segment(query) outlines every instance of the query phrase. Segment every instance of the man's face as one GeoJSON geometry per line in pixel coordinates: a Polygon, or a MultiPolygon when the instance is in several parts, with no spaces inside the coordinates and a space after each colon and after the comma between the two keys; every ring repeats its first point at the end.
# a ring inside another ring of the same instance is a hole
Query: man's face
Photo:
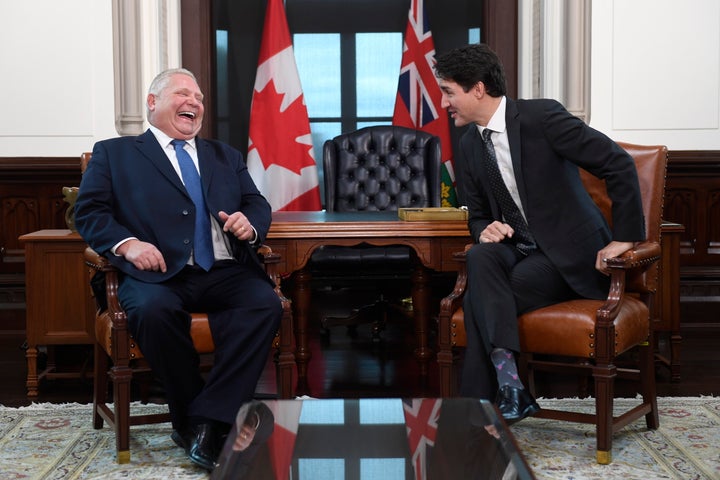
{"type": "Polygon", "coordinates": [[[477,121],[478,109],[480,107],[479,102],[478,93],[475,87],[466,92],[459,84],[451,80],[440,79],[439,83],[442,93],[441,106],[447,110],[453,120],[456,127],[461,127],[477,121]]]}
{"type": "Polygon", "coordinates": [[[147,99],[149,112],[149,122],[172,138],[187,140],[195,137],[201,128],[204,113],[203,96],[198,85],[190,76],[183,74],[176,74],[171,76],[167,86],[157,95],[149,94],[147,99]]]}

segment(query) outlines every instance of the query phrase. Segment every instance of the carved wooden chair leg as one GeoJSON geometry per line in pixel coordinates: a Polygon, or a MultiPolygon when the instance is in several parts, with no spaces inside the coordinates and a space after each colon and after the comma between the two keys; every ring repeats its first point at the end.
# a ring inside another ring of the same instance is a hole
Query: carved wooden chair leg
{"type": "Polygon", "coordinates": [[[132,375],[132,369],[126,366],[116,366],[111,369],[110,375],[113,383],[114,414],[117,450],[117,464],[129,463],[130,459],[129,439],[130,429],[130,390],[132,375]]]}
{"type": "Polygon", "coordinates": [[[93,429],[99,429],[103,428],[103,419],[99,412],[98,405],[103,405],[107,403],[108,397],[108,373],[109,364],[107,355],[97,343],[94,346],[94,383],[93,387],[94,391],[93,396],[93,429]]]}
{"type": "Polygon", "coordinates": [[[616,367],[611,364],[600,364],[595,367],[593,371],[593,375],[595,382],[596,414],[596,440],[597,444],[596,451],[596,459],[599,464],[610,464],[612,460],[613,407],[614,399],[614,379],[616,375],[616,367]]]}
{"type": "Polygon", "coordinates": [[[657,401],[656,384],[654,380],[655,368],[655,356],[651,341],[645,344],[640,346],[640,374],[641,390],[644,402],[649,402],[652,406],[651,411],[646,414],[646,423],[648,428],[653,430],[659,428],[659,416],[657,406],[657,401]]]}

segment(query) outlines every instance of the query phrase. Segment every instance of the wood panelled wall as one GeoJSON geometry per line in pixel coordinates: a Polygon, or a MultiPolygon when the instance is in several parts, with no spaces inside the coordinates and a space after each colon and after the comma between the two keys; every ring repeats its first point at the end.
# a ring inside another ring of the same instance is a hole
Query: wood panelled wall
{"type": "Polygon", "coordinates": [[[701,300],[720,301],[720,151],[672,151],[670,155],[667,178],[664,214],[666,220],[683,224],[685,228],[680,247],[681,279],[681,300],[701,300]]]}
{"type": "MultiPolygon", "coordinates": [[[[23,158],[0,158],[0,214],[2,221],[0,225],[0,331],[24,329],[24,251],[18,240],[20,235],[41,229],[66,228],[64,213],[67,207],[62,195],[62,186],[78,186],[81,178],[79,158],[46,158],[27,157],[23,158]]],[[[685,300],[701,300],[720,301],[720,151],[671,151],[668,169],[664,219],[683,224],[685,228],[681,242],[681,298],[685,300]]]]}
{"type": "Polygon", "coordinates": [[[54,228],[67,228],[64,216],[67,204],[63,199],[62,186],[78,186],[81,178],[79,156],[75,158],[56,158],[44,157],[0,158],[0,330],[21,330],[25,328],[24,295],[24,248],[17,239],[20,235],[41,229],[54,228]]]}

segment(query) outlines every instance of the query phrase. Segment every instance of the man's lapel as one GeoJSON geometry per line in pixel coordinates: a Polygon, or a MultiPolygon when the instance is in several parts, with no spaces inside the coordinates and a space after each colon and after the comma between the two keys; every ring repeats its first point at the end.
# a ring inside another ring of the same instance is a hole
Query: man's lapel
{"type": "Polygon", "coordinates": [[[199,169],[203,186],[206,190],[206,199],[207,197],[207,191],[211,184],[213,178],[214,168],[211,167],[214,159],[214,155],[212,147],[210,143],[196,136],[196,146],[198,157],[199,169]]]}
{"type": "Polygon", "coordinates": [[[520,114],[517,107],[517,103],[513,100],[506,98],[506,126],[510,150],[514,173],[521,201],[524,207],[527,208],[527,197],[524,179],[524,173],[522,165],[522,152],[521,143],[520,120],[520,114]]]}
{"type": "Polygon", "coordinates": [[[176,171],[171,164],[162,148],[155,137],[149,129],[144,133],[136,138],[136,146],[143,156],[145,156],[153,166],[159,170],[164,177],[184,194],[189,197],[189,195],[176,171]]]}

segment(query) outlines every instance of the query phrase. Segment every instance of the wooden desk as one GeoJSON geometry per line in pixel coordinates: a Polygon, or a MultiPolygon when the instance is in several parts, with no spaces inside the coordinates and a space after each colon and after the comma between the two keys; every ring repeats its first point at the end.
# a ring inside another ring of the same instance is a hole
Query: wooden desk
{"type": "Polygon", "coordinates": [[[366,212],[350,213],[328,212],[274,212],[272,225],[265,243],[282,256],[279,268],[281,272],[295,273],[295,288],[292,295],[296,332],[296,356],[298,368],[298,391],[303,390],[307,385],[307,364],[311,356],[308,346],[308,316],[311,295],[310,274],[305,268],[314,250],[323,245],[351,246],[363,243],[380,246],[389,245],[407,245],[416,252],[419,263],[412,276],[412,297],[417,343],[415,354],[420,363],[422,375],[427,375],[427,364],[433,354],[428,345],[428,329],[430,320],[429,269],[440,271],[457,271],[457,264],[452,258],[452,253],[462,250],[470,240],[466,221],[434,221],[410,222],[398,220],[397,212],[366,212]]]}
{"type": "Polygon", "coordinates": [[[51,360],[43,372],[37,373],[38,345],[94,344],[94,301],[91,295],[88,272],[84,265],[83,254],[86,244],[79,235],[68,230],[41,230],[18,237],[25,249],[26,285],[26,331],[28,348],[26,352],[27,368],[27,395],[33,397],[38,395],[39,381],[44,377],[52,378],[77,376],[77,373],[59,373],[54,371],[55,367],[51,360]]]}
{"type": "MultiPolygon", "coordinates": [[[[680,247],[680,238],[685,229],[683,225],[664,221],[661,225],[661,238],[662,252],[659,267],[659,285],[654,301],[653,324],[653,331],[659,333],[668,333],[670,342],[668,355],[660,351],[659,345],[656,345],[656,357],[659,362],[669,368],[672,382],[680,382],[680,351],[682,338],[680,332],[680,269],[679,265],[680,247]]],[[[655,341],[659,340],[656,335],[655,341]]]]}

